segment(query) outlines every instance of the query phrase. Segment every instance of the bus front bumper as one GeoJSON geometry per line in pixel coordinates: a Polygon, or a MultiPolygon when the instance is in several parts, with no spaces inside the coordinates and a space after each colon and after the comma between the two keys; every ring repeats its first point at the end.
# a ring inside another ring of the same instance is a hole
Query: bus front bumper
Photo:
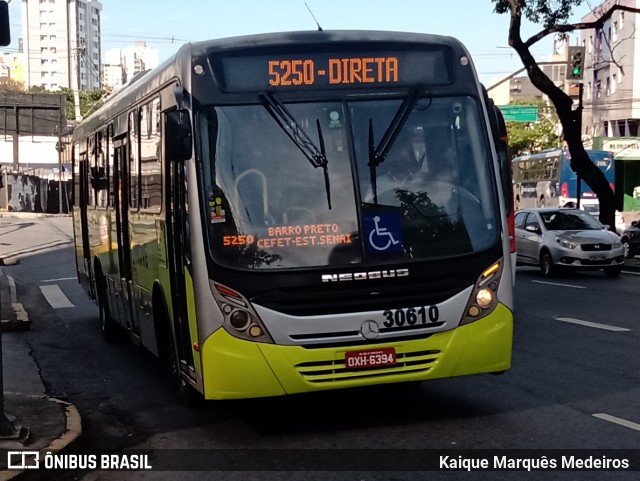
{"type": "Polygon", "coordinates": [[[314,348],[256,343],[235,338],[222,329],[218,330],[205,341],[201,349],[202,368],[205,399],[224,399],[262,397],[388,383],[424,380],[486,372],[499,372],[508,369],[511,363],[513,324],[513,312],[500,303],[491,315],[477,321],[448,331],[435,333],[426,338],[346,347],[314,348]],[[396,354],[396,364],[391,366],[350,370],[345,368],[345,352],[394,347],[396,354]]]}

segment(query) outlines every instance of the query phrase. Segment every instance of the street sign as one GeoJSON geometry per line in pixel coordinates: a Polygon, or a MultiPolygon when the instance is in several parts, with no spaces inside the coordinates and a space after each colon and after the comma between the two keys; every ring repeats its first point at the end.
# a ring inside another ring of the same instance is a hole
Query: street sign
{"type": "Polygon", "coordinates": [[[538,119],[538,105],[519,105],[511,104],[509,105],[502,105],[498,106],[504,117],[505,121],[528,122],[536,122],[538,119]]]}

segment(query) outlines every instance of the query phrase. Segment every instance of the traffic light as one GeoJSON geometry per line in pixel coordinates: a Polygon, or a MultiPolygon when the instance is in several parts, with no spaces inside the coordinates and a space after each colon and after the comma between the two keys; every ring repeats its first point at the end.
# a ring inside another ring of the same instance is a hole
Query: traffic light
{"type": "Polygon", "coordinates": [[[584,67],[585,47],[581,46],[568,46],[568,58],[567,65],[566,78],[570,80],[579,80],[583,79],[584,67]]]}
{"type": "Polygon", "coordinates": [[[8,46],[11,41],[10,35],[9,16],[8,3],[2,0],[0,0],[0,46],[8,46]]]}

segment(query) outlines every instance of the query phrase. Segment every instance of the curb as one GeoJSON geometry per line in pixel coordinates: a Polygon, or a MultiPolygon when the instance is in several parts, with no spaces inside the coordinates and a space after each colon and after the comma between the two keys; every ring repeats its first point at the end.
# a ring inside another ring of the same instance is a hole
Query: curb
{"type": "Polygon", "coordinates": [[[55,248],[68,245],[73,244],[73,239],[68,239],[70,240],[54,241],[50,242],[50,243],[23,249],[11,252],[0,256],[0,266],[9,266],[17,264],[19,261],[19,257],[23,255],[30,254],[55,248]]]}
{"type": "Polygon", "coordinates": [[[14,312],[14,318],[9,320],[3,319],[0,322],[0,330],[3,332],[17,332],[30,330],[31,322],[29,319],[28,314],[21,303],[17,302],[17,292],[14,277],[5,274],[8,281],[10,290],[11,306],[14,312]]]}
{"type": "MultiPolygon", "coordinates": [[[[47,452],[62,450],[77,439],[82,433],[81,416],[74,405],[56,398],[50,398],[46,399],[64,406],[65,410],[66,426],[65,432],[55,439],[46,447],[37,451],[42,459],[47,452]]],[[[20,470],[16,470],[0,472],[0,481],[8,481],[17,477],[24,473],[24,469],[20,470]]],[[[29,460],[33,458],[26,458],[29,460]]]]}

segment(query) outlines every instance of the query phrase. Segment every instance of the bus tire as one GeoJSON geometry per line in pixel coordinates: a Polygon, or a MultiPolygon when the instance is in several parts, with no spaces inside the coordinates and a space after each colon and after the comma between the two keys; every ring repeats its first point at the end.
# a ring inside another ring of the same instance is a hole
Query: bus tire
{"type": "Polygon", "coordinates": [[[100,269],[96,269],[96,298],[99,310],[100,326],[102,335],[105,340],[110,343],[118,341],[121,333],[119,327],[115,321],[111,316],[107,299],[106,280],[100,269]]]}
{"type": "Polygon", "coordinates": [[[162,367],[169,375],[171,379],[171,383],[175,386],[179,398],[182,403],[188,407],[195,408],[202,405],[204,398],[188,381],[184,379],[180,371],[180,365],[173,335],[172,336],[171,324],[166,305],[163,295],[156,291],[153,302],[154,322],[155,326],[159,360],[162,367]]]}

